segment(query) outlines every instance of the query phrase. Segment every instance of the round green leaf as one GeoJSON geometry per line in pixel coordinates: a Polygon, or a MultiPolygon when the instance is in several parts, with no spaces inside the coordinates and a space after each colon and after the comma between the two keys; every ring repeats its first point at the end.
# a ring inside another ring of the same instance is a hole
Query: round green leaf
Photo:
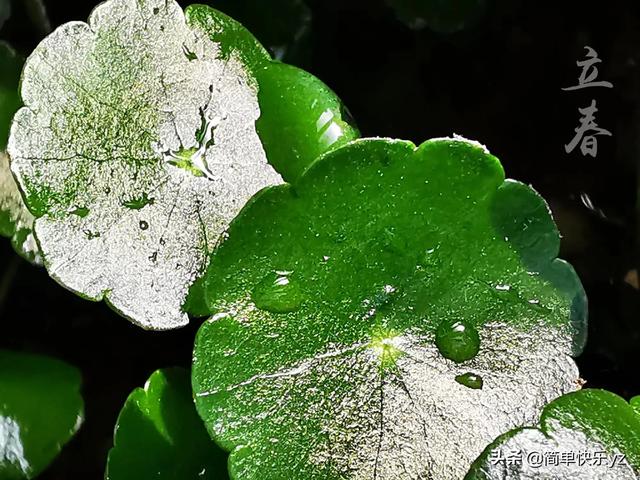
{"type": "Polygon", "coordinates": [[[474,463],[465,480],[487,480],[549,478],[585,480],[597,479],[626,480],[636,480],[640,475],[640,413],[633,408],[634,400],[630,404],[615,394],[603,390],[587,389],[562,396],[545,407],[542,414],[539,428],[520,428],[502,435],[486,449],[474,463]]]}
{"type": "Polygon", "coordinates": [[[196,412],[191,395],[191,385],[188,371],[176,368],[154,371],[143,389],[139,387],[130,394],[119,416],[114,432],[114,445],[108,457],[106,480],[140,480],[150,478],[183,480],[200,479],[222,480],[227,479],[227,455],[212,442],[196,412]]]}
{"type": "MultiPolygon", "coordinates": [[[[578,372],[571,356],[574,338],[581,335],[586,325],[570,321],[575,292],[559,288],[543,274],[554,262],[557,232],[548,209],[526,205],[535,234],[547,240],[528,243],[520,241],[513,226],[523,222],[522,211],[504,208],[501,190],[507,188],[499,161],[478,144],[457,138],[429,140],[417,148],[409,142],[379,139],[359,140],[333,151],[314,164],[295,185],[270,188],[255,196],[229,228],[229,237],[212,257],[205,284],[212,317],[199,331],[194,352],[193,383],[197,409],[217,443],[231,452],[230,471],[235,479],[338,479],[461,478],[477,455],[502,431],[535,421],[548,400],[578,388],[578,372]],[[529,269],[530,260],[542,268],[540,272],[529,269]]],[[[545,203],[532,191],[518,187],[535,204],[545,203]]]]}
{"type": "Polygon", "coordinates": [[[74,368],[60,361],[44,357],[0,350],[0,478],[7,480],[29,479],[35,477],[47,467],[70,438],[77,432],[83,421],[83,402],[79,392],[81,381],[80,373],[74,368]]]}

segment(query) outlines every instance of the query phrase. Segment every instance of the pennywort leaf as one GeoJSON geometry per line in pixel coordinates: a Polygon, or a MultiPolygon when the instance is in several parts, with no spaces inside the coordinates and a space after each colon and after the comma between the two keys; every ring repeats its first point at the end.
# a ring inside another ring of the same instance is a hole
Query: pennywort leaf
{"type": "Polygon", "coordinates": [[[268,161],[254,122],[261,116],[256,57],[269,64],[268,56],[251,35],[239,25],[209,7],[195,6],[185,16],[175,0],[110,0],[96,7],[87,24],[73,21],[60,27],[37,47],[25,65],[21,90],[25,105],[16,115],[9,144],[13,172],[25,194],[26,203],[36,217],[35,231],[49,274],[68,288],[91,300],[105,299],[116,311],[142,327],[159,330],[180,327],[189,321],[183,307],[189,287],[203,270],[206,260],[229,223],[253,194],[266,186],[282,183],[282,177],[268,161]]]}
{"type": "Polygon", "coordinates": [[[503,430],[535,422],[547,401],[578,388],[578,371],[570,355],[580,351],[586,319],[586,298],[572,267],[557,258],[559,235],[546,204],[530,187],[505,178],[500,163],[480,145],[458,138],[429,140],[417,148],[409,142],[380,139],[359,140],[330,152],[313,165],[295,184],[266,189],[254,198],[229,228],[229,237],[212,257],[205,283],[212,318],[200,328],[194,351],[193,384],[197,407],[215,441],[230,452],[230,473],[235,479],[389,479],[462,478],[477,455],[503,430]],[[518,234],[528,228],[532,238],[518,234]]]}
{"type": "Polygon", "coordinates": [[[198,416],[191,395],[191,385],[188,371],[176,368],[157,370],[151,376],[143,388],[135,389],[128,398],[119,416],[114,433],[114,446],[109,453],[106,476],[106,480],[136,480],[152,478],[189,480],[212,479],[219,480],[228,479],[226,463],[227,455],[214,444],[208,435],[201,420],[198,416]]]}
{"type": "Polygon", "coordinates": [[[30,479],[36,476],[49,465],[69,439],[76,433],[83,421],[83,402],[79,392],[81,380],[79,372],[74,368],[58,360],[39,356],[0,350],[0,478],[7,480],[30,479]]]}
{"type": "Polygon", "coordinates": [[[69,288],[92,300],[105,299],[119,312],[144,328],[167,329],[186,324],[188,320],[181,307],[188,289],[224,228],[251,195],[264,186],[281,182],[281,178],[267,162],[253,123],[259,114],[254,81],[237,58],[219,59],[220,48],[199,31],[189,28],[177,2],[157,0],[110,0],[94,9],[88,24],[73,22],[60,27],[37,47],[25,65],[21,92],[26,106],[16,114],[9,144],[13,170],[26,194],[26,202],[37,217],[35,229],[49,274],[69,288]]]}
{"type": "Polygon", "coordinates": [[[520,428],[502,435],[486,449],[474,463],[465,480],[479,480],[553,478],[588,480],[594,479],[635,480],[640,474],[640,414],[634,407],[635,399],[630,404],[615,394],[604,390],[587,389],[565,395],[553,401],[543,409],[539,428],[520,428]]]}

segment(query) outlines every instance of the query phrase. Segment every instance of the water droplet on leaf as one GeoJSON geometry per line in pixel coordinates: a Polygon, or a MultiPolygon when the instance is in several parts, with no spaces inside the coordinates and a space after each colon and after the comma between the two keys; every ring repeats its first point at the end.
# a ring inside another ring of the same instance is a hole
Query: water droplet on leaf
{"type": "Polygon", "coordinates": [[[479,350],[480,341],[478,332],[474,326],[464,321],[458,321],[444,320],[437,328],[435,340],[437,348],[444,357],[459,363],[470,359],[476,356],[479,350]]]}
{"type": "Polygon", "coordinates": [[[147,230],[149,227],[149,223],[143,220],[139,222],[139,225],[140,229],[145,230],[147,230]]]}
{"type": "Polygon", "coordinates": [[[303,297],[302,292],[297,282],[290,276],[292,272],[284,272],[280,271],[267,275],[255,288],[252,295],[252,300],[258,308],[275,313],[287,313],[297,310],[303,301],[303,297]]]}

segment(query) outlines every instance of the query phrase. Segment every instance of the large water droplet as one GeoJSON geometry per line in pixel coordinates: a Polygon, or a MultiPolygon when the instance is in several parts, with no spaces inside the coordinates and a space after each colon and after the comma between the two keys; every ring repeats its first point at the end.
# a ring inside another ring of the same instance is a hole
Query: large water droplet
{"type": "Polygon", "coordinates": [[[470,359],[476,356],[479,350],[480,341],[478,332],[473,325],[461,320],[458,321],[444,320],[437,328],[435,340],[437,348],[444,357],[459,363],[470,359]]]}
{"type": "Polygon", "coordinates": [[[279,271],[268,275],[257,285],[252,294],[252,300],[258,308],[275,313],[286,313],[295,311],[299,308],[303,300],[303,295],[299,285],[291,276],[291,272],[279,271]]]}
{"type": "Polygon", "coordinates": [[[483,380],[481,376],[469,372],[464,374],[456,376],[455,379],[458,383],[472,389],[481,389],[483,386],[483,380]]]}

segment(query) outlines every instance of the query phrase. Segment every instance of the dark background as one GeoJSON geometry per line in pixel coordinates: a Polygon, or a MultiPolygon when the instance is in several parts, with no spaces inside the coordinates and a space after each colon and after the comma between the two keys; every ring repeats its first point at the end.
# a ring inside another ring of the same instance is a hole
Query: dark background
{"type": "MultiPolygon", "coordinates": [[[[490,0],[471,13],[469,21],[449,24],[436,18],[423,23],[404,12],[405,23],[384,0],[307,0],[307,7],[293,0],[220,0],[211,4],[243,21],[263,42],[286,61],[302,66],[329,84],[347,104],[364,136],[391,136],[418,142],[455,133],[483,142],[502,161],[508,176],[530,183],[549,201],[563,236],[561,256],[573,264],[583,280],[590,302],[589,340],[585,352],[577,360],[588,387],[604,387],[627,398],[640,394],[640,292],[637,278],[639,254],[638,161],[640,157],[640,2],[610,0],[606,2],[565,1],[549,2],[490,0]],[[578,108],[587,106],[596,98],[598,125],[614,133],[612,137],[600,137],[597,158],[581,156],[579,148],[567,155],[563,146],[570,141],[579,122],[578,108]],[[585,56],[585,44],[595,49],[602,60],[599,79],[613,82],[614,89],[599,88],[564,93],[560,88],[576,84],[580,71],[574,63],[585,56]]],[[[122,319],[103,305],[84,301],[51,281],[45,271],[32,267],[17,257],[6,240],[0,238],[0,347],[48,354],[66,360],[82,370],[87,423],[41,479],[101,479],[116,417],[128,394],[159,367],[190,364],[191,349],[198,321],[179,331],[160,333],[145,332],[122,319]]],[[[26,56],[48,30],[46,19],[17,0],[12,1],[13,15],[0,31],[0,35],[26,56]]],[[[92,0],[44,1],[51,27],[72,20],[85,20],[96,2],[92,0]]]]}

